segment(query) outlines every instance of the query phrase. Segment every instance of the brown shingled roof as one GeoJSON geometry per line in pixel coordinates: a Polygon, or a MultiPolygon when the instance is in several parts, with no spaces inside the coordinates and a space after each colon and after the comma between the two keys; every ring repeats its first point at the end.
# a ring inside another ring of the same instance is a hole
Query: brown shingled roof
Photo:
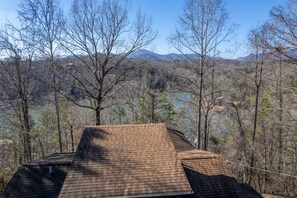
{"type": "Polygon", "coordinates": [[[105,126],[87,127],[84,132],[75,155],[72,168],[69,172],[62,188],[60,197],[70,197],[74,196],[83,197],[123,197],[121,196],[132,197],[165,196],[173,195],[190,194],[192,190],[181,165],[177,158],[177,153],[167,132],[165,124],[148,124],[146,125],[121,125],[105,126]]]}
{"type": "Polygon", "coordinates": [[[238,183],[234,177],[229,169],[225,160],[222,156],[211,152],[200,150],[194,149],[193,145],[189,142],[181,132],[172,129],[168,129],[169,134],[175,147],[178,152],[178,159],[181,160],[183,166],[194,193],[193,195],[183,196],[191,198],[196,197],[215,198],[219,197],[223,198],[254,197],[261,197],[261,195],[255,191],[252,187],[238,183]]]}
{"type": "Polygon", "coordinates": [[[223,156],[209,152],[195,149],[193,146],[181,132],[171,129],[166,129],[165,124],[144,124],[142,125],[124,125],[90,126],[85,129],[74,157],[73,154],[54,154],[45,158],[25,164],[19,169],[8,184],[5,192],[7,197],[130,197],[163,197],[179,195],[184,198],[203,197],[262,197],[251,188],[238,183],[229,170],[223,156]],[[49,175],[49,167],[53,168],[53,174],[49,175]]]}
{"type": "Polygon", "coordinates": [[[232,175],[230,171],[229,171],[223,158],[219,156],[215,157],[212,156],[208,157],[204,155],[199,159],[196,155],[195,159],[188,159],[182,160],[183,165],[186,173],[195,195],[192,197],[205,197],[209,198],[224,197],[228,198],[235,197],[245,197],[242,190],[240,185],[232,175]]]}
{"type": "Polygon", "coordinates": [[[73,155],[73,153],[61,153],[59,154],[54,154],[45,158],[38,160],[25,164],[19,168],[7,185],[4,193],[4,197],[23,198],[41,197],[45,198],[58,197],[63,184],[67,173],[67,169],[71,163],[73,155]]]}

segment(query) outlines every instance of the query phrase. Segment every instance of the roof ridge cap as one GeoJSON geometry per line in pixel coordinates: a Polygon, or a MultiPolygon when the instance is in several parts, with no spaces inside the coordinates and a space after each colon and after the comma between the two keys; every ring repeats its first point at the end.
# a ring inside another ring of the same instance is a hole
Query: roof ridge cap
{"type": "Polygon", "coordinates": [[[186,151],[178,152],[178,159],[184,160],[199,159],[205,159],[218,158],[223,157],[222,155],[207,151],[200,150],[196,149],[186,151]]]}
{"type": "MultiPolygon", "coordinates": [[[[74,154],[76,152],[74,151],[71,151],[67,152],[60,152],[62,153],[58,152],[55,152],[47,156],[50,156],[54,154],[74,154]]],[[[46,155],[45,157],[47,157],[46,155]]]]}
{"type": "Polygon", "coordinates": [[[147,124],[118,124],[112,125],[114,124],[108,125],[86,125],[85,128],[98,128],[105,127],[103,128],[111,127],[109,128],[116,127],[123,127],[134,126],[138,127],[145,126],[165,126],[165,127],[167,126],[163,123],[149,123],[147,124]]]}
{"type": "Polygon", "coordinates": [[[168,131],[169,130],[171,132],[175,133],[176,134],[183,140],[190,144],[193,148],[194,150],[195,148],[195,147],[189,140],[184,133],[178,130],[168,127],[166,127],[168,131]]]}

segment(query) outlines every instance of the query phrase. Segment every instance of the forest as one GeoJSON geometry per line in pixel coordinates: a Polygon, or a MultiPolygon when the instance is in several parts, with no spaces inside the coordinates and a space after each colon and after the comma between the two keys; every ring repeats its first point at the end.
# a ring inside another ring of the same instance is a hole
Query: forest
{"type": "Polygon", "coordinates": [[[251,184],[258,192],[289,197],[297,196],[297,50],[297,0],[288,0],[285,5],[273,7],[270,11],[268,21],[251,29],[246,39],[249,44],[250,55],[239,59],[220,58],[219,46],[236,32],[236,25],[232,23],[222,0],[186,0],[175,31],[167,37],[173,48],[179,52],[164,59],[158,59],[149,56],[149,51],[144,51],[159,34],[153,28],[152,19],[139,10],[132,21],[128,2],[119,0],[73,0],[70,10],[66,13],[61,7],[59,0],[23,0],[17,9],[20,26],[8,22],[0,26],[0,194],[12,175],[21,164],[53,153],[75,151],[83,128],[87,125],[145,123],[166,123],[167,127],[182,131],[197,149],[208,150],[224,156],[237,179],[241,182],[251,184]]]}

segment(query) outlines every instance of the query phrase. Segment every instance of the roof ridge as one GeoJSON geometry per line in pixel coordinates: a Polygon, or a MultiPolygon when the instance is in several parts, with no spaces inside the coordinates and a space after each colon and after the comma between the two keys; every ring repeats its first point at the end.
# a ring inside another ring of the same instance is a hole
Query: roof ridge
{"type": "Polygon", "coordinates": [[[37,163],[39,162],[26,163],[22,164],[22,166],[27,167],[43,166],[59,166],[72,165],[72,161],[63,161],[59,162],[41,162],[37,163]]]}
{"type": "Polygon", "coordinates": [[[174,132],[176,134],[182,139],[188,143],[192,146],[194,147],[192,148],[195,148],[193,144],[189,141],[189,138],[188,140],[184,133],[178,130],[168,127],[167,126],[167,130],[174,132]]]}
{"type": "Polygon", "coordinates": [[[182,160],[186,160],[199,159],[205,159],[218,158],[223,157],[219,154],[217,154],[212,152],[206,151],[195,149],[192,150],[179,152],[178,153],[178,158],[182,160]]]}
{"type": "MultiPolygon", "coordinates": [[[[74,151],[71,151],[67,152],[55,152],[47,156],[50,156],[56,154],[74,154],[76,152],[74,151]]],[[[46,157],[46,156],[45,155],[45,157],[46,157]]]]}
{"type": "Polygon", "coordinates": [[[102,127],[106,128],[109,127],[107,128],[118,127],[123,127],[134,126],[138,127],[145,126],[165,126],[166,128],[166,124],[162,123],[149,123],[147,124],[122,124],[106,125],[86,125],[85,128],[98,128],[102,127]]]}
{"type": "Polygon", "coordinates": [[[179,157],[179,159],[183,161],[184,160],[197,160],[210,159],[219,158],[216,156],[205,156],[201,157],[193,156],[195,157],[189,156],[185,156],[187,157],[179,157]]]}

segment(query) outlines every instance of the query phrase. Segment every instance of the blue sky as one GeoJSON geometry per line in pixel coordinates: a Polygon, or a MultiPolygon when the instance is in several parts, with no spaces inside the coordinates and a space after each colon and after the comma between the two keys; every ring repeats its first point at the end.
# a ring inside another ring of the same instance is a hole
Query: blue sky
{"type": "MultiPolygon", "coordinates": [[[[230,12],[230,22],[240,25],[231,39],[232,42],[227,42],[223,43],[220,49],[222,52],[222,56],[234,58],[247,55],[249,52],[246,46],[246,37],[250,29],[266,21],[269,16],[269,10],[274,6],[284,4],[286,0],[225,0],[227,10],[230,12]]],[[[176,21],[181,13],[184,5],[184,0],[131,0],[132,10],[131,14],[139,7],[143,12],[152,17],[153,24],[154,28],[158,30],[158,37],[148,49],[159,53],[164,54],[172,52],[177,52],[170,45],[167,40],[167,39],[172,33],[177,25],[176,21]]],[[[0,0],[0,27],[7,19],[12,22],[16,21],[17,12],[16,11],[18,4],[23,0],[0,0]]],[[[62,6],[67,10],[71,1],[69,0],[62,0],[62,6]]]]}

